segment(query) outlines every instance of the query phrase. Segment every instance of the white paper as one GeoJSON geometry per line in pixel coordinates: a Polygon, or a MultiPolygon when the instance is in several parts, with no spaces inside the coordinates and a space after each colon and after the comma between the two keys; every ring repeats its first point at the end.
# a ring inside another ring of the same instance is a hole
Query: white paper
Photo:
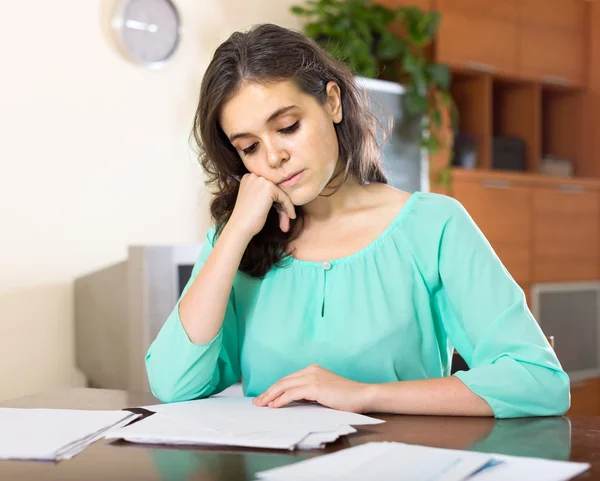
{"type": "Polygon", "coordinates": [[[517,479],[523,479],[529,481],[566,481],[571,479],[586,471],[590,468],[590,464],[560,461],[514,456],[494,455],[494,458],[503,462],[499,465],[485,470],[469,480],[478,481],[501,481],[517,479]]]}
{"type": "Polygon", "coordinates": [[[282,408],[257,407],[252,402],[252,398],[246,397],[211,397],[213,398],[176,403],[144,406],[145,409],[166,415],[180,418],[199,423],[204,427],[226,432],[238,434],[269,430],[286,430],[311,432],[336,431],[340,426],[351,425],[381,424],[383,421],[363,415],[330,409],[313,403],[298,403],[282,408]]]}
{"type": "Polygon", "coordinates": [[[590,469],[590,464],[573,462],[551,460],[539,458],[525,457],[462,451],[420,446],[420,450],[430,456],[435,456],[439,453],[445,453],[449,452],[466,457],[485,456],[491,456],[495,462],[500,462],[497,466],[487,469],[471,477],[468,481],[503,481],[507,480],[548,481],[566,481],[590,469]]]}
{"type": "Polygon", "coordinates": [[[271,431],[257,430],[250,432],[245,431],[239,433],[231,432],[229,428],[223,431],[203,426],[201,422],[165,415],[161,413],[157,413],[129,426],[119,429],[109,430],[104,437],[108,439],[123,439],[131,442],[151,444],[204,445],[212,445],[235,446],[290,450],[295,448],[297,444],[309,434],[303,430],[275,430],[271,431]]]}
{"type": "Polygon", "coordinates": [[[53,460],[69,459],[103,436],[107,429],[130,422],[139,416],[128,411],[101,411],[79,410],[0,408],[0,459],[53,460]]]}
{"type": "Polygon", "coordinates": [[[441,481],[504,481],[508,479],[525,479],[529,481],[566,481],[589,469],[590,464],[558,461],[436,448],[398,443],[368,443],[287,466],[257,473],[258,478],[265,481],[307,481],[313,479],[319,479],[356,481],[366,479],[388,480],[441,481]],[[490,462],[498,464],[490,468],[484,469],[490,462]]]}
{"type": "Polygon", "coordinates": [[[115,429],[106,433],[105,437],[112,439],[118,438],[140,443],[169,444],[223,445],[232,446],[259,447],[273,449],[318,449],[342,436],[357,431],[350,425],[378,424],[384,421],[357,414],[334,410],[315,404],[297,403],[288,407],[275,409],[255,406],[251,398],[239,397],[220,397],[177,403],[147,406],[143,407],[157,413],[124,429],[115,429]]]}
{"type": "Polygon", "coordinates": [[[481,456],[465,458],[452,452],[442,453],[425,458],[420,455],[419,446],[403,445],[399,443],[368,443],[287,466],[257,473],[257,477],[265,481],[307,481],[315,479],[354,481],[373,479],[380,481],[463,481],[489,461],[490,456],[481,456]]]}
{"type": "Polygon", "coordinates": [[[296,447],[303,450],[312,449],[320,449],[324,448],[326,443],[330,443],[336,441],[341,436],[351,434],[357,432],[357,430],[351,426],[345,425],[346,426],[341,426],[337,429],[333,431],[319,432],[309,433],[302,441],[298,443],[296,447]]]}

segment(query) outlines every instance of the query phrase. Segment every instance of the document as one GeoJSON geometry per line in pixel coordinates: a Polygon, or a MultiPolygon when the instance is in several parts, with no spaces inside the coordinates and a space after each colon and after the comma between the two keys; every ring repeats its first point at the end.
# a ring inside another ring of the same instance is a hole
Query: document
{"type": "Polygon", "coordinates": [[[0,408],[0,459],[10,459],[56,461],[64,459],[70,459],[97,440],[102,438],[108,429],[120,427],[131,422],[139,416],[128,411],[100,411],[84,410],[38,409],[0,408]]]}
{"type": "Polygon", "coordinates": [[[257,407],[252,402],[252,398],[240,397],[215,397],[206,399],[177,403],[146,406],[143,408],[157,413],[126,428],[109,430],[104,437],[111,439],[120,438],[131,442],[146,443],[217,445],[259,447],[274,449],[315,449],[324,447],[326,443],[333,442],[341,436],[356,432],[352,425],[378,424],[384,422],[367,416],[330,409],[313,403],[298,403],[282,408],[257,407]]]}
{"type": "Polygon", "coordinates": [[[445,449],[389,442],[372,442],[282,467],[257,473],[256,477],[263,481],[306,481],[316,479],[355,481],[367,479],[376,479],[382,481],[503,481],[509,479],[517,479],[553,481],[566,481],[589,469],[589,464],[547,460],[445,449]]]}

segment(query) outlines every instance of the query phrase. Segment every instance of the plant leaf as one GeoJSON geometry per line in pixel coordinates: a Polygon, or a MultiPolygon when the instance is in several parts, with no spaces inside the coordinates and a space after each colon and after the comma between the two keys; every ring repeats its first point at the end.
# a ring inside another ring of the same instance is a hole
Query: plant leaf
{"type": "Polygon", "coordinates": [[[438,86],[440,90],[444,91],[448,91],[450,87],[451,79],[450,71],[447,65],[441,64],[431,64],[427,66],[427,72],[434,83],[438,86]]]}
{"type": "Polygon", "coordinates": [[[377,56],[383,60],[393,60],[401,56],[404,52],[406,48],[405,43],[400,39],[387,31],[382,32],[377,45],[377,56]]]}
{"type": "Polygon", "coordinates": [[[389,24],[393,22],[396,17],[396,15],[394,11],[382,5],[375,4],[371,8],[371,12],[374,25],[381,31],[384,31],[389,24]]]}
{"type": "Polygon", "coordinates": [[[407,91],[403,97],[404,105],[407,112],[412,115],[422,115],[426,113],[428,109],[428,99],[420,94],[413,85],[409,87],[407,91]]]}

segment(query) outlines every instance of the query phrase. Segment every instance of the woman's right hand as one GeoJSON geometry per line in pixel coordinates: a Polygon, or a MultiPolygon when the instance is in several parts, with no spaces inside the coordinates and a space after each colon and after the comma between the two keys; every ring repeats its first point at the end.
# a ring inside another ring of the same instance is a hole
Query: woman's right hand
{"type": "Polygon", "coordinates": [[[236,203],[229,223],[233,224],[247,234],[251,238],[262,230],[270,210],[275,202],[279,217],[279,224],[282,231],[288,232],[290,228],[290,220],[296,218],[295,208],[289,197],[277,185],[263,177],[248,173],[242,177],[236,203]]]}

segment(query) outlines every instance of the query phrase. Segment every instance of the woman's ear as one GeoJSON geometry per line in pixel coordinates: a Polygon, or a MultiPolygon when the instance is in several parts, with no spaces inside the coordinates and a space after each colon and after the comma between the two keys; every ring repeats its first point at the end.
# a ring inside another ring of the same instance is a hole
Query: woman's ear
{"type": "Polygon", "coordinates": [[[326,87],[327,98],[326,99],[326,106],[327,110],[331,117],[334,123],[340,123],[343,117],[341,97],[341,91],[339,85],[333,81],[329,81],[326,87]]]}

